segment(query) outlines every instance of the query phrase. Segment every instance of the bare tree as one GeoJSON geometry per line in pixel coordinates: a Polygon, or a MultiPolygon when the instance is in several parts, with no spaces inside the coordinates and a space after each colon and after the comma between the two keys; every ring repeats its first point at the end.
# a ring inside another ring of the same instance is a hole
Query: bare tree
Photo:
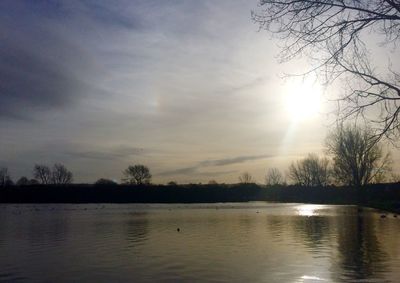
{"type": "Polygon", "coordinates": [[[240,175],[242,176],[239,176],[239,182],[242,184],[247,184],[254,183],[253,178],[251,174],[247,172],[245,172],[240,175]]]}
{"type": "Polygon", "coordinates": [[[52,174],[50,169],[48,166],[41,164],[35,164],[33,171],[34,178],[40,181],[41,184],[50,184],[52,181],[52,174]]]}
{"type": "Polygon", "coordinates": [[[12,184],[12,181],[8,171],[8,168],[4,167],[2,168],[0,168],[0,187],[5,187],[12,184]]]}
{"type": "Polygon", "coordinates": [[[277,185],[282,185],[284,182],[284,178],[281,172],[276,168],[270,168],[267,172],[265,180],[266,181],[266,185],[272,186],[277,185]]]}
{"type": "Polygon", "coordinates": [[[17,186],[25,186],[30,184],[30,182],[28,178],[24,176],[23,176],[19,178],[16,183],[17,186]]]}
{"type": "Polygon", "coordinates": [[[384,155],[381,145],[370,138],[373,134],[371,130],[367,128],[362,128],[354,126],[341,126],[328,135],[326,142],[327,151],[333,156],[333,173],[335,178],[339,183],[350,186],[361,187],[375,181],[376,182],[382,181],[382,175],[390,171],[391,158],[389,154],[384,155]]]}
{"type": "Polygon", "coordinates": [[[378,184],[385,183],[390,180],[391,175],[389,174],[388,174],[387,170],[381,170],[377,172],[374,173],[376,173],[372,181],[372,183],[378,184]]]}
{"type": "Polygon", "coordinates": [[[126,183],[133,184],[141,185],[144,184],[150,184],[152,176],[148,167],[143,165],[137,164],[139,165],[130,166],[129,165],[127,169],[125,169],[123,173],[125,178],[122,180],[126,182],[126,183]]]}
{"type": "Polygon", "coordinates": [[[396,183],[400,183],[400,174],[394,173],[392,172],[390,176],[390,182],[396,183]]]}
{"type": "MultiPolygon", "coordinates": [[[[378,140],[384,136],[396,140],[400,132],[400,71],[398,65],[396,70],[389,61],[386,72],[373,67],[370,54],[371,50],[365,42],[367,36],[371,39],[371,33],[381,38],[381,48],[388,48],[391,43],[394,51],[400,39],[400,1],[382,0],[361,1],[357,0],[260,0],[259,10],[252,13],[253,19],[259,24],[261,28],[270,31],[284,42],[280,56],[282,62],[300,57],[304,55],[309,58],[313,66],[304,75],[315,73],[321,79],[324,84],[331,84],[339,78],[345,83],[345,89],[337,101],[338,105],[338,119],[342,121],[346,119],[361,118],[370,123],[376,129],[374,137],[378,140]]],[[[392,52],[394,58],[400,55],[392,52]]]]}
{"type": "Polygon", "coordinates": [[[71,171],[70,171],[63,165],[59,163],[55,163],[57,164],[54,164],[53,169],[51,174],[52,176],[52,183],[58,185],[64,184],[68,184],[72,183],[73,179],[73,175],[71,171]]]}
{"type": "Polygon", "coordinates": [[[289,168],[289,178],[297,185],[309,187],[324,186],[328,185],[330,173],[328,166],[329,162],[327,158],[320,158],[314,154],[309,154],[306,158],[291,164],[289,168]]]}

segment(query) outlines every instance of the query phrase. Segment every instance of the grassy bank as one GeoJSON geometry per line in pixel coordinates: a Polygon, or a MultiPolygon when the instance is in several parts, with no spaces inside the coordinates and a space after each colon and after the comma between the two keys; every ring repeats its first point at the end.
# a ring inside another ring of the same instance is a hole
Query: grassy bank
{"type": "Polygon", "coordinates": [[[341,187],[321,187],[313,188],[290,186],[281,186],[269,187],[252,184],[222,185],[179,185],[173,186],[157,185],[139,186],[117,185],[105,185],[101,186],[82,184],[78,184],[62,186],[45,185],[25,186],[16,186],[0,189],[0,202],[5,203],[202,203],[225,202],[265,201],[284,202],[291,202],[325,204],[355,204],[373,207],[400,213],[400,183],[394,184],[383,184],[371,185],[360,189],[341,187]]]}

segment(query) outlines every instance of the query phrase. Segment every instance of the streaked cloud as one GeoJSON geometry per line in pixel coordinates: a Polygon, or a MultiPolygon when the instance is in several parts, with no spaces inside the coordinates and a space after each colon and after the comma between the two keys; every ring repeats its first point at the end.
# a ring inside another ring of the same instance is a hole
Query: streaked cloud
{"type": "Polygon", "coordinates": [[[221,159],[213,160],[206,160],[199,163],[200,166],[223,166],[241,163],[245,162],[273,157],[272,155],[263,154],[265,155],[257,155],[241,156],[230,158],[221,159]]]}
{"type": "MultiPolygon", "coordinates": [[[[198,162],[196,165],[193,166],[162,172],[158,174],[162,176],[179,175],[191,175],[193,174],[198,175],[200,174],[211,175],[210,172],[201,172],[200,169],[207,167],[218,167],[231,165],[238,164],[245,162],[257,160],[264,159],[272,157],[272,155],[252,155],[248,156],[241,156],[230,158],[219,159],[213,160],[206,160],[198,162]]],[[[231,173],[236,172],[236,170],[231,170],[227,171],[213,171],[214,176],[231,173]]]]}
{"type": "Polygon", "coordinates": [[[106,160],[125,159],[133,156],[144,155],[147,151],[142,148],[131,147],[125,146],[117,146],[119,147],[108,148],[104,148],[101,150],[93,151],[95,150],[83,151],[75,150],[65,151],[62,153],[73,158],[82,159],[106,160]]]}

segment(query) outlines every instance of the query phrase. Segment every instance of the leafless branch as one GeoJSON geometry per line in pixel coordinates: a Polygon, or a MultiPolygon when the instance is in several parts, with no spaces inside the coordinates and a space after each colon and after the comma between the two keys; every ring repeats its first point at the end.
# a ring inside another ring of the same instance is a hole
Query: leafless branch
{"type": "Polygon", "coordinates": [[[281,63],[306,55],[314,67],[300,75],[304,76],[315,73],[324,85],[331,85],[337,80],[345,82],[346,88],[338,99],[338,121],[361,119],[365,122],[371,124],[377,141],[384,137],[396,141],[400,134],[400,72],[389,65],[386,75],[381,73],[371,66],[370,50],[364,40],[369,33],[376,34],[383,37],[382,45],[392,44],[396,47],[400,37],[400,2],[393,0],[374,0],[368,1],[346,0],[260,0],[259,11],[252,13],[253,20],[260,25],[260,29],[265,29],[271,32],[284,43],[279,56],[281,63]]]}

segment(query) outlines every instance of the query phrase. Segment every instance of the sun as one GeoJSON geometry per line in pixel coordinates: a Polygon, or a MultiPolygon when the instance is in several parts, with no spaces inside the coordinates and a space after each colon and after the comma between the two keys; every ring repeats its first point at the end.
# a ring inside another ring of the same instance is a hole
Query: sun
{"type": "Polygon", "coordinates": [[[299,121],[308,120],[317,116],[321,111],[321,96],[322,94],[321,87],[315,83],[307,81],[300,81],[302,82],[292,83],[286,92],[285,98],[285,102],[286,110],[289,116],[294,120],[299,121]]]}

